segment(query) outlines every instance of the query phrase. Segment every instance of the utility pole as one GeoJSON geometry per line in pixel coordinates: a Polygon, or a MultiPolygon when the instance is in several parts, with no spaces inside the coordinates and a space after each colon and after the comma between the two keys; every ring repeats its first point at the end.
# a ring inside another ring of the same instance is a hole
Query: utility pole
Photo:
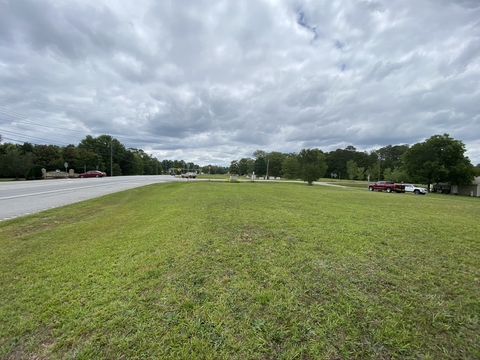
{"type": "Polygon", "coordinates": [[[269,165],[269,159],[267,159],[267,163],[266,174],[266,180],[268,180],[269,165]]]}
{"type": "Polygon", "coordinates": [[[113,149],[112,140],[110,143],[110,173],[111,175],[109,176],[113,176],[113,149]]]}

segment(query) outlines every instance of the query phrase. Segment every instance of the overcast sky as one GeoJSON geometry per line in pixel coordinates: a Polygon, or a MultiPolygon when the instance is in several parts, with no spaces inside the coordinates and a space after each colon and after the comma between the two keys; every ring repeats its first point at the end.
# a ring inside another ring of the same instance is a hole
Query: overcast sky
{"type": "Polygon", "coordinates": [[[127,1],[113,0],[0,0],[0,132],[5,138],[41,143],[77,143],[86,135],[112,134],[129,147],[139,147],[160,158],[181,158],[203,164],[211,163],[224,164],[260,149],[294,152],[306,147],[318,147],[326,151],[352,144],[359,149],[367,150],[389,144],[414,143],[436,134],[448,133],[466,144],[472,163],[480,163],[480,0],[474,0],[281,1],[143,0],[127,1]]]}

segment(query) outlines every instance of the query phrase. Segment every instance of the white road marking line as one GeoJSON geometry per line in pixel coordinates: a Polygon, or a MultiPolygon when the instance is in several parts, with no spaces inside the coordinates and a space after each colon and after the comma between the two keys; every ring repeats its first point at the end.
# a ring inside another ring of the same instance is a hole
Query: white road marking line
{"type": "Polygon", "coordinates": [[[0,200],[5,200],[18,198],[23,197],[33,196],[46,194],[53,193],[68,191],[80,189],[96,187],[109,185],[111,184],[100,184],[98,185],[86,186],[82,187],[68,188],[53,190],[46,191],[34,193],[25,194],[10,196],[4,197],[0,197],[0,200]]]}
{"type": "MultiPolygon", "coordinates": [[[[112,185],[112,183],[104,183],[100,184],[86,186],[69,188],[65,188],[54,190],[45,191],[33,193],[17,195],[12,196],[0,197],[0,200],[6,200],[24,197],[40,195],[52,193],[53,193],[76,190],[81,189],[108,186],[112,185]]],[[[119,185],[141,185],[144,183],[137,180],[138,181],[133,180],[135,181],[130,181],[122,183],[119,183],[119,185]]],[[[120,190],[114,190],[117,191],[122,191],[120,190]]],[[[144,184],[147,185],[151,185],[149,184],[144,184]]]]}
{"type": "MultiPolygon", "coordinates": [[[[156,184],[160,184],[177,182],[178,179],[165,178],[153,179],[147,179],[132,178],[128,179],[122,179],[122,181],[116,181],[97,183],[86,186],[58,189],[33,193],[0,197],[0,200],[8,200],[25,197],[46,194],[64,192],[88,188],[97,188],[89,192],[89,194],[80,194],[78,198],[72,201],[66,202],[62,201],[61,203],[51,206],[37,208],[32,211],[31,209],[26,213],[21,213],[9,214],[1,218],[0,217],[0,222],[5,221],[40,212],[64,206],[107,195],[113,193],[125,191],[140,187],[156,184]],[[111,186],[111,189],[105,189],[105,186],[111,186]],[[119,184],[120,188],[114,186],[119,184]],[[98,195],[97,192],[103,192],[98,195]]],[[[12,190],[0,187],[0,193],[7,193],[12,190]]],[[[47,182],[40,185],[52,185],[52,182],[47,182]]],[[[15,189],[19,189],[17,186],[15,189]]],[[[23,190],[27,190],[24,187],[23,190]]],[[[55,182],[60,183],[60,181],[55,182]]],[[[30,188],[29,190],[34,190],[30,188]]]]}

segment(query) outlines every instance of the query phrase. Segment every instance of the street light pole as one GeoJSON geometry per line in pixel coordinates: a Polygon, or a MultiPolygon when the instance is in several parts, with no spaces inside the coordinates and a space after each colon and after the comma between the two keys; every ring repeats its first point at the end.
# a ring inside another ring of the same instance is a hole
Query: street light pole
{"type": "Polygon", "coordinates": [[[269,166],[269,159],[267,159],[267,163],[266,174],[266,180],[270,179],[268,178],[269,166]]]}

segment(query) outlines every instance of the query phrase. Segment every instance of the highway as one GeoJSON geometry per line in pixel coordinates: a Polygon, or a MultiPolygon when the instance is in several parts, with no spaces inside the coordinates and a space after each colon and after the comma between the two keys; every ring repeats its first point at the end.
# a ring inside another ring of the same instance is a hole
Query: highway
{"type": "Polygon", "coordinates": [[[39,212],[45,210],[70,204],[129,189],[152,184],[179,181],[187,181],[185,180],[166,175],[152,175],[148,176],[125,176],[98,178],[43,180],[34,181],[0,182],[0,221],[39,212]]]}

